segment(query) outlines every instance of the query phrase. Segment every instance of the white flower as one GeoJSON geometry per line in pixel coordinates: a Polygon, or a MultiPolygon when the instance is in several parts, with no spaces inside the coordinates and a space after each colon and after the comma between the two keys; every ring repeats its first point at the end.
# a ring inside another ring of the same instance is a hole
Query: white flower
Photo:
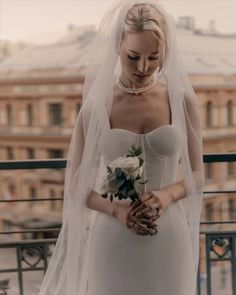
{"type": "Polygon", "coordinates": [[[109,174],[111,175],[106,175],[105,179],[104,179],[99,191],[100,191],[100,194],[104,194],[109,192],[110,193],[116,193],[118,190],[118,188],[115,174],[109,174]]]}
{"type": "Polygon", "coordinates": [[[116,170],[114,169],[118,167],[120,168],[127,174],[128,178],[135,178],[142,173],[143,169],[143,166],[139,167],[139,158],[137,157],[119,157],[111,163],[110,162],[109,166],[112,170],[113,173],[116,170]]]}

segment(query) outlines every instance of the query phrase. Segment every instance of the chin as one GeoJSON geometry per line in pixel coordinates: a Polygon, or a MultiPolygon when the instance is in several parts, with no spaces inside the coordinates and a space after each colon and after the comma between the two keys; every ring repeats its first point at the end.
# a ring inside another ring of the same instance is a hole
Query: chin
{"type": "Polygon", "coordinates": [[[135,75],[133,75],[133,77],[134,81],[139,83],[140,84],[146,83],[145,84],[149,81],[150,81],[150,80],[152,76],[152,75],[145,76],[143,77],[135,75]]]}

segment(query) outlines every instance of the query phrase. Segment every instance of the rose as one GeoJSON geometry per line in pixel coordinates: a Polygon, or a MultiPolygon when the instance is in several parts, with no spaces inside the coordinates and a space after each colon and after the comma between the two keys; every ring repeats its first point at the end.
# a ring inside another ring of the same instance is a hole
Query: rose
{"type": "Polygon", "coordinates": [[[119,167],[123,171],[125,172],[128,178],[135,178],[142,173],[143,169],[143,166],[140,167],[140,161],[138,157],[119,157],[111,163],[110,164],[109,166],[114,174],[115,168],[119,167]]]}
{"type": "MultiPolygon", "coordinates": [[[[135,179],[139,174],[140,176],[143,170],[143,166],[139,167],[140,163],[138,158],[136,157],[120,157],[115,160],[109,164],[110,170],[111,168],[111,172],[106,175],[100,188],[100,193],[103,194],[108,192],[111,193],[115,193],[117,192],[119,187],[118,186],[117,179],[115,173],[115,169],[118,167],[126,174],[127,178],[131,179],[135,179]]],[[[138,186],[135,187],[138,188],[138,186]]]]}
{"type": "Polygon", "coordinates": [[[117,182],[116,175],[112,173],[113,174],[110,174],[106,175],[105,179],[104,179],[102,184],[100,188],[100,193],[103,194],[107,193],[108,192],[113,193],[117,193],[115,192],[119,189],[118,188],[117,182]]]}

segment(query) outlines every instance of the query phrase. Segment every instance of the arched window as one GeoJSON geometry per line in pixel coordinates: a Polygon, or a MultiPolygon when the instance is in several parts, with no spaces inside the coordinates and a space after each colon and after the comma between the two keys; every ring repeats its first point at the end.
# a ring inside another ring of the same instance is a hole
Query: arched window
{"type": "Polygon", "coordinates": [[[227,124],[230,126],[234,125],[233,124],[233,103],[232,101],[228,101],[227,106],[227,124]]]}
{"type": "Polygon", "coordinates": [[[7,117],[7,123],[10,127],[12,124],[12,109],[10,104],[9,103],[6,107],[7,117]]]}
{"type": "Polygon", "coordinates": [[[208,101],[206,105],[206,127],[211,127],[212,125],[212,121],[213,117],[212,119],[213,115],[212,117],[213,109],[212,102],[210,101],[208,101]]]}
{"type": "Polygon", "coordinates": [[[28,121],[28,125],[31,126],[33,125],[33,109],[31,104],[28,104],[27,107],[27,113],[28,121]]]}
{"type": "Polygon", "coordinates": [[[55,210],[55,200],[54,200],[56,196],[55,190],[51,189],[50,188],[50,192],[51,204],[51,210],[55,210]]]}

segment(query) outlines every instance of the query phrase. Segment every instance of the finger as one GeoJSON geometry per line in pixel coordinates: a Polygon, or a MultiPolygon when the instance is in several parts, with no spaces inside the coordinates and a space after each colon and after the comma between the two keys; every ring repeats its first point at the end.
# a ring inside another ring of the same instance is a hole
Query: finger
{"type": "Polygon", "coordinates": [[[151,228],[152,229],[153,229],[153,225],[151,225],[149,221],[146,219],[142,219],[144,220],[137,220],[135,223],[137,227],[141,229],[149,232],[151,228]]]}
{"type": "Polygon", "coordinates": [[[134,218],[130,220],[129,223],[131,223],[131,227],[132,227],[136,230],[138,229],[144,231],[148,233],[152,233],[155,228],[157,227],[156,224],[150,224],[148,220],[143,220],[144,222],[142,223],[141,221],[134,218]]]}
{"type": "Polygon", "coordinates": [[[152,222],[154,221],[151,220],[142,218],[140,221],[140,223],[146,225],[148,227],[153,228],[155,225],[155,227],[159,225],[156,224],[152,222]]]}
{"type": "Polygon", "coordinates": [[[145,235],[149,235],[153,236],[157,234],[158,232],[158,230],[157,229],[153,229],[148,232],[144,231],[140,229],[139,229],[135,232],[138,234],[145,235]]]}
{"type": "Polygon", "coordinates": [[[138,207],[138,206],[142,204],[141,200],[139,199],[135,201],[132,205],[132,209],[134,209],[138,207]]]}
{"type": "Polygon", "coordinates": [[[137,214],[135,213],[141,210],[146,208],[146,204],[142,204],[140,205],[133,210],[131,212],[132,215],[137,214]]]}
{"type": "Polygon", "coordinates": [[[152,235],[156,234],[158,232],[157,228],[150,228],[145,230],[140,228],[136,228],[136,232],[137,234],[152,235]]]}
{"type": "Polygon", "coordinates": [[[140,211],[147,208],[148,207],[154,208],[158,208],[160,206],[160,202],[154,199],[152,195],[150,198],[144,201],[132,211],[132,214],[136,214],[136,212],[140,211]]]}
{"type": "Polygon", "coordinates": [[[147,192],[143,194],[140,198],[142,202],[146,201],[147,200],[153,196],[154,195],[150,192],[147,192]]]}
{"type": "Polygon", "coordinates": [[[129,228],[130,230],[136,234],[144,235],[148,235],[153,234],[154,231],[146,228],[147,227],[143,228],[141,227],[136,224],[134,224],[130,227],[129,228]]]}
{"type": "Polygon", "coordinates": [[[146,208],[139,210],[141,211],[136,211],[135,215],[138,217],[139,217],[146,214],[147,212],[148,214],[151,210],[150,207],[146,207],[146,208]]]}
{"type": "Polygon", "coordinates": [[[154,216],[149,219],[149,220],[152,225],[155,224],[157,224],[159,217],[160,219],[161,214],[159,214],[159,212],[154,216]]]}

